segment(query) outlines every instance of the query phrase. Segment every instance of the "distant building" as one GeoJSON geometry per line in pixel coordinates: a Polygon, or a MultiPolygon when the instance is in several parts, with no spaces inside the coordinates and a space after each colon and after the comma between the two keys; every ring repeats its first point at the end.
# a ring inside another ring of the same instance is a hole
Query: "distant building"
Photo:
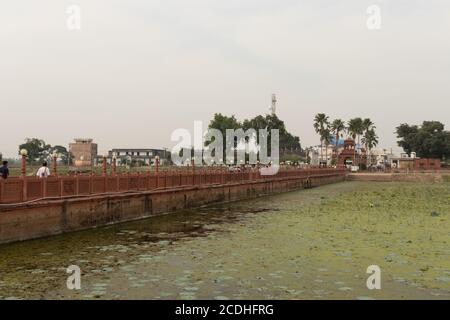
{"type": "Polygon", "coordinates": [[[386,150],[388,149],[380,148],[375,148],[371,150],[370,150],[368,155],[369,159],[369,164],[371,165],[385,167],[383,168],[390,166],[391,160],[394,156],[391,151],[386,150]]]}
{"type": "Polygon", "coordinates": [[[74,143],[69,143],[69,152],[73,155],[74,161],[75,166],[88,166],[92,165],[94,160],[97,156],[97,149],[98,147],[96,143],[93,143],[93,139],[76,138],[74,143]]]}
{"type": "Polygon", "coordinates": [[[395,169],[404,170],[440,170],[441,166],[440,159],[436,159],[422,158],[417,157],[415,152],[411,152],[411,154],[404,153],[403,152],[399,158],[391,158],[391,167],[395,169]]]}
{"type": "MultiPolygon", "coordinates": [[[[149,165],[153,163],[156,156],[160,157],[160,163],[163,164],[169,160],[170,151],[163,149],[155,149],[151,148],[145,149],[121,148],[116,148],[108,151],[107,161],[110,162],[114,157],[118,164],[126,163],[128,164],[132,162],[139,164],[145,165],[149,165]]],[[[98,159],[102,158],[99,155],[97,158],[98,159]]]]}
{"type": "Polygon", "coordinates": [[[330,144],[328,145],[320,145],[312,147],[308,152],[308,156],[310,160],[310,164],[314,166],[325,165],[331,165],[333,157],[334,149],[334,145],[330,144]]]}
{"type": "Polygon", "coordinates": [[[308,149],[307,154],[308,159],[309,157],[309,164],[313,166],[318,166],[319,164],[319,157],[320,157],[319,153],[316,148],[312,147],[313,148],[308,149]]]}

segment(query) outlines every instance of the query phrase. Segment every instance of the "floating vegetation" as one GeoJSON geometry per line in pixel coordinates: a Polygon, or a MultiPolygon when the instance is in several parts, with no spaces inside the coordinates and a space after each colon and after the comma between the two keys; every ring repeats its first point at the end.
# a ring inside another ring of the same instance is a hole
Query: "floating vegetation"
{"type": "Polygon", "coordinates": [[[450,220],[449,183],[378,183],[351,182],[331,185],[247,201],[172,214],[129,223],[0,247],[0,298],[93,299],[123,299],[127,298],[160,299],[288,299],[334,298],[341,299],[431,298],[450,298],[450,251],[449,240],[450,220]],[[381,266],[384,290],[374,290],[367,297],[366,270],[371,263],[381,266]],[[82,289],[78,292],[68,291],[65,286],[67,265],[78,264],[82,272],[82,289]]]}

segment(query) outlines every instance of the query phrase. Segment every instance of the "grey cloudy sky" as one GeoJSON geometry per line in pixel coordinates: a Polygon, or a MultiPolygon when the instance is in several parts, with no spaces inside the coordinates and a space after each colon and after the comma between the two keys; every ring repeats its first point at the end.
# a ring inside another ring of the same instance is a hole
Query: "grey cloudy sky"
{"type": "Polygon", "coordinates": [[[278,113],[290,131],[300,136],[303,146],[319,143],[311,122],[316,112],[325,112],[333,118],[370,117],[377,125],[381,147],[396,147],[394,127],[403,122],[418,123],[424,120],[440,120],[450,127],[450,2],[446,0],[402,0],[380,1],[352,0],[333,1],[315,0],[306,1],[284,0],[74,0],[16,0],[3,3],[0,12],[0,84],[1,128],[0,151],[6,156],[16,156],[18,145],[27,137],[39,137],[52,144],[66,145],[75,137],[92,137],[98,142],[100,153],[114,147],[171,147],[170,134],[176,128],[193,129],[193,120],[209,121],[216,111],[242,118],[268,112],[271,94],[276,92],[279,98],[278,113]],[[73,3],[81,7],[81,30],[76,31],[67,29],[67,7],[73,3]],[[368,30],[366,8],[377,4],[381,10],[381,30],[368,30]]]}

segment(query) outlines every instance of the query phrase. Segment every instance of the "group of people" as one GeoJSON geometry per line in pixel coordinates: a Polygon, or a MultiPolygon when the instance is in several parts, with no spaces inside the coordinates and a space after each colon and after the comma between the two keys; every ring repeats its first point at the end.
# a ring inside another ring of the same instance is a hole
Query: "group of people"
{"type": "MultiPolygon", "coordinates": [[[[47,162],[43,162],[41,167],[38,170],[36,174],[37,177],[41,178],[45,178],[49,176],[50,176],[50,171],[48,167],[47,162]]],[[[0,178],[5,179],[7,179],[9,175],[8,161],[3,161],[2,165],[0,168],[0,178]]]]}

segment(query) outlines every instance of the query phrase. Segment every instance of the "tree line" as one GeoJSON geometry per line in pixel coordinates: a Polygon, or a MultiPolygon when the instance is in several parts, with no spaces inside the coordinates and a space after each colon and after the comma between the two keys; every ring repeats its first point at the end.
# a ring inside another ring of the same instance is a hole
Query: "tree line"
{"type": "MultiPolygon", "coordinates": [[[[269,135],[266,141],[270,141],[270,129],[279,129],[279,141],[280,155],[291,153],[299,154],[302,149],[299,137],[292,134],[287,130],[283,121],[274,114],[268,114],[264,116],[260,115],[250,119],[244,119],[243,121],[239,121],[234,115],[230,116],[227,116],[220,113],[215,113],[212,120],[210,122],[208,127],[211,129],[216,129],[222,132],[225,146],[226,132],[227,129],[242,129],[245,131],[249,129],[254,129],[257,131],[261,129],[266,129],[269,135]]],[[[260,138],[256,137],[258,144],[260,138]]],[[[268,147],[270,153],[270,144],[268,147]]]]}
{"type": "Polygon", "coordinates": [[[442,160],[448,159],[450,155],[450,131],[444,130],[444,124],[438,121],[423,121],[422,125],[411,125],[404,123],[395,128],[398,140],[398,144],[406,153],[416,152],[418,157],[429,158],[438,158],[442,160]]]}
{"type": "Polygon", "coordinates": [[[19,153],[20,155],[20,150],[24,149],[28,151],[27,162],[30,164],[38,162],[48,161],[52,158],[54,154],[57,154],[59,159],[64,163],[69,164],[72,157],[69,152],[64,146],[58,145],[53,145],[47,144],[44,140],[37,138],[26,138],[24,143],[19,145],[19,153]]]}
{"type": "MultiPolygon", "coordinates": [[[[444,124],[438,121],[423,121],[422,125],[411,125],[404,123],[396,127],[397,143],[406,153],[416,152],[418,157],[427,158],[437,158],[443,160],[450,158],[450,132],[446,130],[444,124]]],[[[338,142],[345,132],[359,144],[363,144],[370,155],[371,150],[378,145],[378,137],[375,130],[376,128],[373,122],[368,118],[363,119],[359,117],[351,119],[346,123],[341,119],[330,120],[329,116],[323,113],[319,113],[315,115],[313,127],[320,138],[321,152],[323,145],[328,146],[333,140],[335,152],[337,152],[338,142]]],[[[354,161],[355,163],[356,149],[354,155],[354,161]]]]}

